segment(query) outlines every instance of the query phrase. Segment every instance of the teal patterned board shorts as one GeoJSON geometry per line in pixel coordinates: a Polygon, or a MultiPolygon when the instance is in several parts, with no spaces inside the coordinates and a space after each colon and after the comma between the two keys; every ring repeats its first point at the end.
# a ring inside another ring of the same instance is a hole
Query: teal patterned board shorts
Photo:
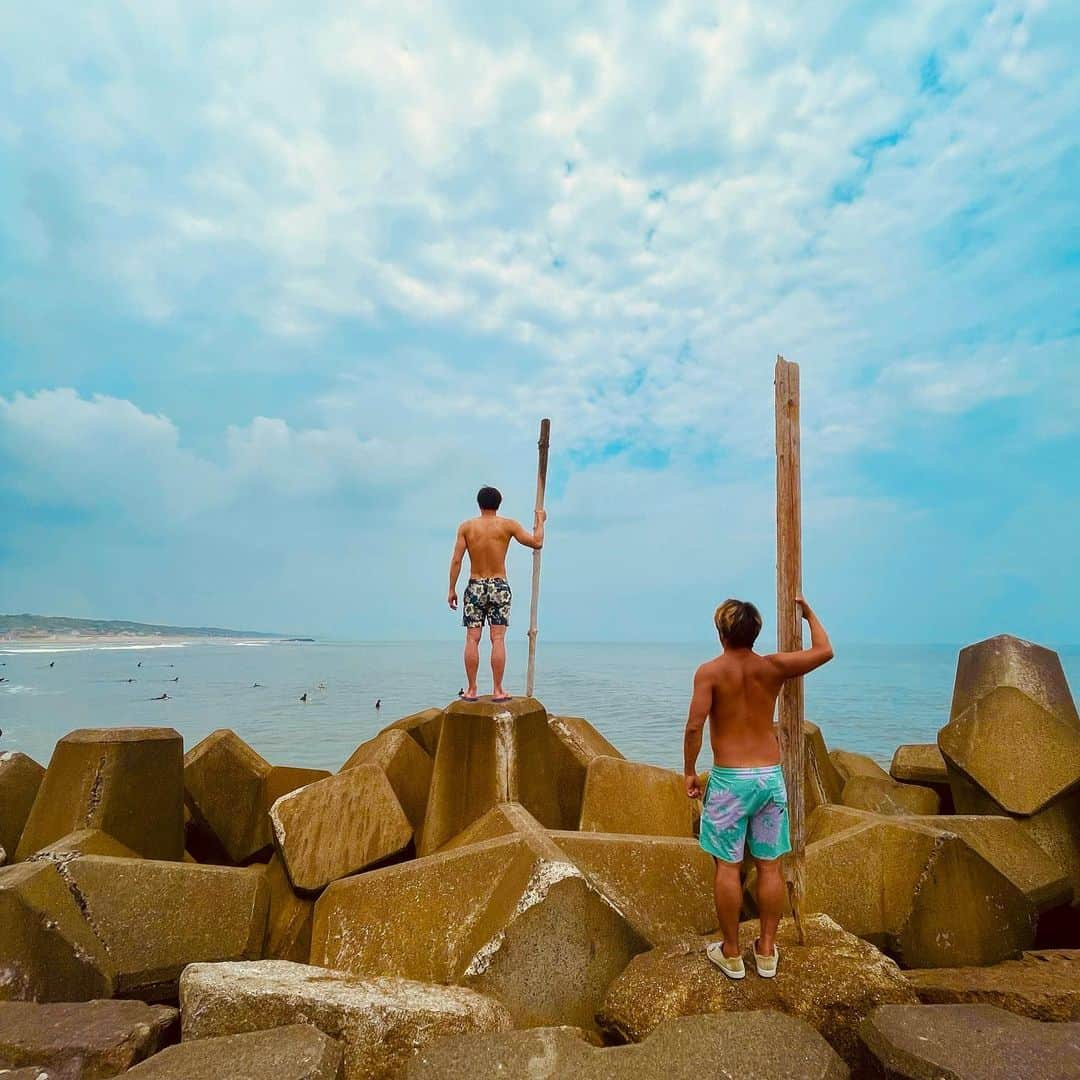
{"type": "Polygon", "coordinates": [[[764,767],[736,768],[712,767],[704,794],[699,840],[701,847],[712,856],[725,862],[741,863],[748,834],[751,857],[763,860],[776,859],[790,851],[787,793],[781,765],[764,767]]]}
{"type": "Polygon", "coordinates": [[[512,597],[510,586],[504,578],[470,579],[463,597],[463,625],[467,628],[478,628],[483,626],[485,621],[492,626],[508,626],[512,597]]]}

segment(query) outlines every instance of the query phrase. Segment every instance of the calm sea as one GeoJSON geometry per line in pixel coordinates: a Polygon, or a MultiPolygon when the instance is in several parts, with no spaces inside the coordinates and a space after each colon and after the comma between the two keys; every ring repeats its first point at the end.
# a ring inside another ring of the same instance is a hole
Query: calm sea
{"type": "MultiPolygon", "coordinates": [[[[426,707],[446,705],[462,684],[458,643],[274,643],[118,647],[0,646],[0,750],[22,750],[45,764],[58,737],[76,727],[171,725],[183,734],[187,748],[218,727],[232,727],[271,762],[337,769],[356,746],[396,718],[426,707]],[[168,700],[150,700],[166,692],[168,700]]],[[[709,654],[709,645],[581,644],[540,642],[536,695],[553,712],[585,716],[630,758],[681,769],[681,738],[692,671],[709,654]]],[[[839,646],[837,660],[806,680],[807,717],[820,724],[830,746],[866,752],[887,765],[898,743],[933,741],[948,713],[958,648],[950,646],[839,646]]],[[[525,644],[512,642],[507,687],[522,687],[525,644]]],[[[1060,650],[1071,686],[1080,685],[1080,646],[1060,650]]]]}

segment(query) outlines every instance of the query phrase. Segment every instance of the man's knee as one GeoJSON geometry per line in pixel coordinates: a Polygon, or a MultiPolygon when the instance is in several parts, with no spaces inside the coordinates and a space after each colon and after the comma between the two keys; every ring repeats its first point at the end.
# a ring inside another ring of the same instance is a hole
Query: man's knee
{"type": "Polygon", "coordinates": [[[500,641],[504,639],[506,635],[507,627],[504,625],[493,625],[495,624],[489,626],[490,637],[492,641],[500,641]]]}
{"type": "Polygon", "coordinates": [[[759,859],[755,858],[754,862],[759,880],[772,877],[779,878],[782,872],[782,866],[781,859],[759,859]]]}
{"type": "Polygon", "coordinates": [[[716,872],[717,876],[726,876],[728,875],[737,876],[741,875],[743,862],[731,862],[720,859],[714,856],[714,860],[716,867],[716,872]]]}
{"type": "Polygon", "coordinates": [[[466,641],[477,644],[480,642],[482,634],[482,627],[468,627],[466,630],[466,641]]]}

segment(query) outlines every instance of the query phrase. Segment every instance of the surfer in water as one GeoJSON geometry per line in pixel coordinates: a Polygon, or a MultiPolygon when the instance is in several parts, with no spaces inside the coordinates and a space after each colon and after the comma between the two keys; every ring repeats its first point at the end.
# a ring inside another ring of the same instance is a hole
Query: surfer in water
{"type": "Polygon", "coordinates": [[[512,539],[536,551],[543,547],[546,512],[542,509],[535,512],[533,532],[528,532],[518,521],[497,515],[503,497],[497,489],[485,486],[478,491],[477,500],[480,514],[459,525],[450,565],[448,603],[451,610],[458,610],[457,586],[464,556],[468,554],[470,562],[469,581],[463,597],[463,623],[466,633],[464,663],[468,684],[461,700],[472,702],[478,699],[477,680],[479,664],[479,646],[485,621],[489,627],[494,701],[501,702],[511,700],[502,685],[506,661],[505,635],[508,627],[512,596],[506,573],[506,553],[512,539]]]}

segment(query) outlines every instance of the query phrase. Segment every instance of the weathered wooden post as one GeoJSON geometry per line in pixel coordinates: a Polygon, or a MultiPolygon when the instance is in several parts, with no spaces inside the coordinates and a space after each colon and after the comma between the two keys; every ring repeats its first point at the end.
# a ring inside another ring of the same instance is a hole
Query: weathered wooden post
{"type": "MultiPolygon", "coordinates": [[[[526,682],[526,696],[532,696],[534,691],[536,646],[537,638],[539,592],[542,551],[534,549],[530,614],[530,623],[528,633],[528,658],[526,682]]],[[[541,420],[538,447],[538,470],[535,509],[541,511],[544,507],[550,431],[550,419],[545,418],[541,420]]]]}
{"type": "MultiPolygon", "coordinates": [[[[799,367],[778,355],[774,373],[776,449],[777,589],[777,646],[779,651],[794,651],[802,648],[802,616],[796,605],[796,597],[801,595],[801,497],[799,367]]],[[[778,702],[778,715],[783,765],[789,797],[789,817],[792,851],[785,864],[785,877],[800,944],[804,943],[802,904],[805,893],[805,808],[804,793],[805,761],[803,681],[801,677],[784,683],[778,702]]]]}

